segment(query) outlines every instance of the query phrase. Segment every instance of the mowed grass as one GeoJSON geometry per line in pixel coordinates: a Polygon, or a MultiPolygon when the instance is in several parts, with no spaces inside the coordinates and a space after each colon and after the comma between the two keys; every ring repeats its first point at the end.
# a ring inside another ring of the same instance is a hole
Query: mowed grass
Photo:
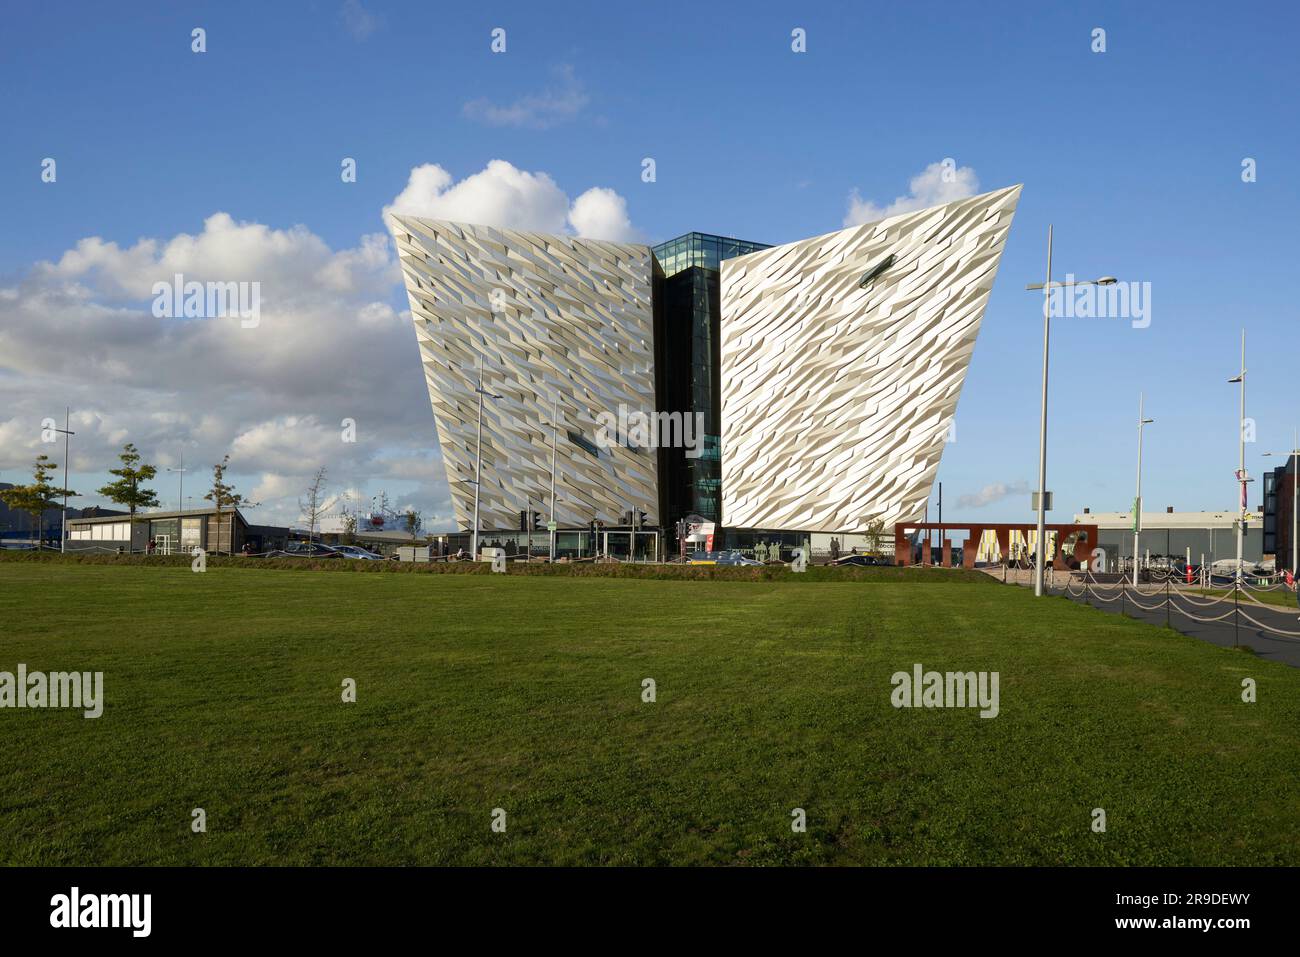
{"type": "Polygon", "coordinates": [[[103,670],[107,705],[98,721],[70,711],[0,710],[0,862],[11,865],[148,864],[1300,864],[1300,672],[1066,601],[992,583],[714,582],[375,574],[0,563],[0,670],[103,670]],[[889,676],[920,661],[926,669],[1001,672],[1001,715],[982,720],[976,710],[893,709],[889,676]],[[1242,678],[1258,681],[1258,703],[1241,702],[1242,678]],[[808,833],[791,832],[791,809],[806,809],[808,833]],[[206,809],[207,833],[191,833],[191,809],[206,809]],[[357,680],[358,702],[341,702],[343,679],[357,680]],[[506,809],[506,833],[491,831],[493,808],[506,809]],[[642,703],[642,679],[657,682],[657,702],[642,703]],[[1105,808],[1107,832],[1092,832],[1093,808],[1105,808]]]}

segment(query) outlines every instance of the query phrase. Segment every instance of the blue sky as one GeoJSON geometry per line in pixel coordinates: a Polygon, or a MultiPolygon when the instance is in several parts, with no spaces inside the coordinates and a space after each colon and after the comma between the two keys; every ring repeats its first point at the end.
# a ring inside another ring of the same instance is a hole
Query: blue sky
{"type": "MultiPolygon", "coordinates": [[[[1258,474],[1262,451],[1286,449],[1300,412],[1293,397],[1297,307],[1287,291],[1298,251],[1296,8],[1265,3],[1240,12],[1217,4],[672,4],[137,3],[12,6],[1,38],[0,289],[31,297],[32,270],[95,235],[120,246],[202,232],[214,212],[283,232],[300,225],[334,252],[356,248],[418,165],[439,164],[459,182],[496,159],[551,177],[570,198],[600,186],[622,195],[633,228],[651,243],[697,228],[776,244],[841,227],[851,192],[882,206],[907,193],[910,179],[947,156],[975,172],[981,190],[1026,184],[942,466],[947,515],[992,520],[1028,519],[1028,493],[958,508],[959,496],[1036,481],[1041,301],[1023,287],[1043,279],[1047,223],[1056,225],[1056,272],[1151,282],[1151,326],[1136,330],[1125,320],[1065,319],[1054,322],[1049,486],[1056,491],[1060,521],[1079,509],[1124,510],[1133,496],[1137,391],[1146,391],[1148,416],[1144,487],[1147,508],[1227,508],[1234,499],[1236,391],[1224,381],[1236,371],[1239,329],[1248,333],[1248,413],[1258,425],[1247,463],[1258,474]],[[472,104],[519,105],[522,123],[490,123],[472,104]],[[489,52],[492,28],[507,29],[507,53],[489,52]],[[357,159],[357,183],[340,182],[341,158],[357,159]],[[58,183],[41,183],[42,158],[57,159],[58,183]],[[807,53],[791,53],[790,31],[807,29],[807,53]],[[192,28],[207,30],[207,53],[190,52],[192,28]],[[641,182],[641,160],[655,158],[657,182],[641,182]],[[1257,161],[1257,182],[1241,182],[1243,158],[1257,161]],[[1106,29],[1106,53],[1091,52],[1095,27],[1106,29]]],[[[35,447],[21,438],[34,410],[95,401],[74,366],[39,363],[30,344],[19,361],[0,354],[0,396],[17,396],[0,415],[0,478],[18,480],[35,447]]],[[[366,477],[364,461],[340,479],[365,492],[384,486],[434,515],[445,508],[434,467],[409,463],[433,439],[428,404],[378,439],[384,475],[366,477]]],[[[415,342],[392,348],[372,370],[362,340],[334,392],[400,381],[401,398],[424,401],[415,342]]],[[[188,410],[185,429],[234,401],[216,381],[187,392],[148,387],[144,355],[118,405],[188,410]]],[[[109,464],[102,451],[130,430],[102,408],[80,468],[97,476],[109,464]]],[[[200,457],[259,425],[249,411],[192,449],[200,457]]],[[[0,344],[33,334],[32,315],[0,310],[0,344]]],[[[373,297],[404,310],[400,284],[367,281],[356,306],[373,297]]],[[[266,416],[312,415],[282,389],[266,416]]],[[[155,429],[156,460],[173,455],[155,429]]],[[[290,487],[265,484],[265,498],[290,487]]]]}

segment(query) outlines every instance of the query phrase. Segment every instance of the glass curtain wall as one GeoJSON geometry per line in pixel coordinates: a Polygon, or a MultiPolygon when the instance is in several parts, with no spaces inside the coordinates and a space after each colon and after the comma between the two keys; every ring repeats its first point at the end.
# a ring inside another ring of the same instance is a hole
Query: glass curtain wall
{"type": "Polygon", "coordinates": [[[661,525],[670,532],[677,521],[693,513],[711,521],[720,521],[720,355],[718,349],[720,330],[720,261],[769,247],[765,244],[700,233],[690,233],[652,248],[656,261],[656,358],[660,411],[681,414],[699,443],[699,455],[688,456],[683,446],[661,450],[661,525]]]}

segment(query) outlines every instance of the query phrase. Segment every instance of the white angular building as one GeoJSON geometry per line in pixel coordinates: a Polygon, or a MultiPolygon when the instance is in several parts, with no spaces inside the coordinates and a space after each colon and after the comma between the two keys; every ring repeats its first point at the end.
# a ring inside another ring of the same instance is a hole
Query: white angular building
{"type": "Polygon", "coordinates": [[[721,264],[722,508],[724,523],[731,527],[837,532],[861,531],[873,518],[891,524],[921,518],[935,477],[1020,192],[1018,186],[748,254],[721,264]]]}
{"type": "Polygon", "coordinates": [[[651,257],[649,247],[394,216],[392,222],[457,521],[467,529],[472,522],[480,371],[485,391],[501,398],[484,397],[480,526],[487,529],[516,528],[520,511],[531,508],[549,517],[553,412],[558,411],[556,522],[564,527],[586,526],[593,519],[616,525],[623,512],[634,506],[648,512],[648,523],[657,525],[657,461],[653,451],[597,445],[595,416],[605,409],[624,407],[650,414],[655,408],[651,257]]]}
{"type": "Polygon", "coordinates": [[[472,525],[479,374],[488,396],[483,401],[481,529],[514,529],[526,508],[549,515],[553,434],[555,439],[556,521],[564,529],[619,525],[636,509],[644,525],[670,529],[689,514],[747,533],[857,532],[877,518],[887,523],[920,519],[935,475],[1020,192],[1017,186],[776,247],[695,233],[652,247],[391,216],[458,524],[472,525]],[[699,423],[703,443],[689,451],[621,437],[611,443],[599,425],[613,416],[676,414],[699,423]]]}

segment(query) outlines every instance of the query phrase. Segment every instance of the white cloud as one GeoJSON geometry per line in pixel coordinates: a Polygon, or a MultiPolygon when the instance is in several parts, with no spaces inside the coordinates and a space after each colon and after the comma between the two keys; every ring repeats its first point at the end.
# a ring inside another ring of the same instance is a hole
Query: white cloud
{"type": "Polygon", "coordinates": [[[54,263],[44,262],[36,264],[33,273],[65,291],[113,303],[151,299],[154,282],[171,282],[176,272],[184,275],[187,281],[261,281],[263,299],[274,292],[286,297],[310,296],[323,283],[335,294],[386,293],[401,278],[390,255],[388,237],[382,233],[362,237],[358,248],[333,253],[322,240],[301,224],[282,231],[258,223],[236,222],[228,213],[218,212],[205,219],[203,231],[196,235],[182,233],[162,243],[155,239],[142,239],[126,250],[97,236],[82,239],[54,263]],[[88,284],[85,290],[69,283],[88,284]]]}
{"type": "Polygon", "coordinates": [[[427,164],[412,169],[406,186],[384,210],[385,214],[395,213],[533,231],[559,233],[564,231],[569,209],[568,197],[548,174],[524,172],[505,160],[493,160],[481,171],[455,183],[451,174],[439,165],[427,164]]]}
{"type": "Polygon", "coordinates": [[[581,194],[573,203],[568,216],[570,223],[579,236],[614,241],[634,241],[639,234],[633,227],[628,216],[626,199],[612,189],[600,187],[594,187],[581,194]]]}
{"type": "Polygon", "coordinates": [[[980,508],[993,504],[1011,496],[1028,494],[1029,488],[1027,481],[1021,480],[1011,483],[997,482],[985,486],[976,493],[959,496],[957,503],[958,508],[980,508]]]}
{"type": "Polygon", "coordinates": [[[536,129],[545,129],[573,119],[586,107],[590,100],[581,83],[577,80],[572,65],[562,65],[555,70],[557,82],[540,93],[528,94],[507,105],[496,105],[484,97],[464,103],[463,112],[466,117],[494,126],[508,126],[536,129]]]}
{"type": "Polygon", "coordinates": [[[863,200],[855,187],[851,192],[848,199],[848,210],[843,221],[845,227],[868,223],[975,195],[979,189],[979,182],[973,167],[958,167],[949,159],[931,164],[910,180],[908,194],[896,197],[892,203],[882,207],[869,200],[863,200]]]}
{"type": "Polygon", "coordinates": [[[571,203],[568,196],[547,173],[522,171],[505,160],[494,159],[482,170],[456,182],[452,174],[438,164],[425,164],[412,169],[405,187],[384,210],[385,219],[391,213],[531,231],[562,234],[572,229],[579,236],[617,241],[632,241],[640,235],[630,222],[625,198],[610,188],[598,187],[589,188],[571,203]]]}
{"type": "MultiPolygon", "coordinates": [[[[228,452],[237,489],[262,503],[253,520],[286,525],[298,521],[297,500],[317,466],[326,465],[333,486],[374,491],[381,488],[433,515],[450,511],[445,481],[439,470],[411,471],[407,463],[430,455],[437,445],[416,344],[408,322],[395,306],[401,295],[400,276],[386,235],[363,236],[354,247],[335,250],[304,226],[276,229],[218,213],[208,218],[201,233],[140,240],[127,248],[101,237],[85,237],[51,262],[40,262],[0,289],[0,481],[27,482],[33,457],[46,451],[62,466],[62,448],[40,442],[41,419],[63,420],[64,405],[73,409],[71,486],[84,494],[73,505],[104,504],[96,493],[124,443],[131,440],[159,470],[185,462],[184,491],[196,507],[210,485],[211,465],[228,452]],[[241,328],[239,319],[157,319],[150,310],[152,283],[169,280],[178,271],[188,280],[261,282],[261,322],[256,328],[241,328]],[[356,442],[343,442],[344,418],[356,421],[356,442]]],[[[176,507],[179,476],[161,471],[153,486],[167,508],[176,507]]]]}

